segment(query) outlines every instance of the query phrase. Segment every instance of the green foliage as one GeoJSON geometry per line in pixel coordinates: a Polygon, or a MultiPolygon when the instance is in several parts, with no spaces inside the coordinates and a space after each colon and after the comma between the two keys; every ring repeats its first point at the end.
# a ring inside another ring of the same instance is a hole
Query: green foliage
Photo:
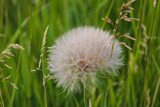
{"type": "MultiPolygon", "coordinates": [[[[107,16],[111,18],[114,23],[119,13],[118,10],[123,2],[127,2],[127,0],[0,0],[0,53],[7,48],[8,44],[17,43],[23,46],[25,50],[23,51],[19,51],[11,50],[16,55],[7,61],[8,64],[13,68],[9,69],[0,63],[0,68],[3,68],[0,72],[0,107],[4,105],[6,107],[45,107],[45,100],[43,82],[43,73],[41,69],[35,72],[30,71],[38,66],[41,52],[42,41],[46,27],[49,25],[45,48],[54,45],[56,38],[72,28],[80,26],[91,26],[100,27],[111,32],[112,26],[100,19],[107,16]],[[18,89],[14,88],[9,82],[9,81],[16,85],[18,89]],[[12,75],[9,79],[5,80],[7,76],[12,75]]],[[[153,5],[153,0],[138,0],[131,5],[134,9],[133,13],[129,13],[131,17],[139,18],[140,22],[128,22],[122,21],[119,25],[118,30],[123,34],[127,32],[137,40],[133,41],[124,38],[121,40],[131,47],[133,50],[131,51],[122,46],[124,50],[125,59],[124,60],[124,66],[120,70],[118,76],[112,77],[108,76],[104,78],[103,82],[98,84],[97,88],[94,87],[90,90],[86,90],[86,100],[87,105],[91,105],[93,107],[124,107],[151,106],[154,100],[154,106],[159,107],[160,105],[160,91],[155,91],[156,86],[159,86],[158,79],[159,81],[159,73],[158,69],[160,66],[160,15],[159,17],[160,9],[160,1],[155,8],[153,5]],[[146,60],[146,55],[148,54],[147,63],[146,60]],[[147,50],[150,44],[149,51],[147,50]]],[[[46,89],[47,103],[48,107],[84,107],[84,102],[83,91],[80,93],[69,93],[65,92],[60,88],[56,87],[56,81],[46,79],[46,89]]],[[[47,58],[48,53],[46,52],[43,58],[47,58]]],[[[42,69],[46,68],[46,62],[45,61],[42,69]]],[[[45,74],[48,75],[49,71],[45,69],[45,74]]]]}

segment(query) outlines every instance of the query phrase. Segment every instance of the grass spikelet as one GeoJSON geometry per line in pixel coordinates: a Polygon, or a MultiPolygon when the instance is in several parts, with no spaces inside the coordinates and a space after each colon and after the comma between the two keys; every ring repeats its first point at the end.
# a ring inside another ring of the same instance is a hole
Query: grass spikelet
{"type": "Polygon", "coordinates": [[[45,82],[46,84],[45,80],[46,82],[46,78],[48,78],[46,75],[44,69],[45,71],[44,64],[42,64],[46,62],[45,61],[43,57],[44,57],[45,51],[46,37],[49,26],[47,26],[46,30],[45,30],[42,42],[41,52],[39,61],[38,65],[39,66],[35,68],[37,69],[32,69],[31,72],[35,72],[39,70],[42,70],[43,73],[43,83],[42,84],[44,88],[44,93],[45,103],[45,107],[47,107],[47,102],[46,89],[45,82]],[[42,69],[41,68],[42,65],[42,69]]]}
{"type": "Polygon", "coordinates": [[[12,48],[24,50],[24,49],[21,45],[17,44],[11,44],[10,43],[9,48],[13,47],[12,48]]]}
{"type": "MultiPolygon", "coordinates": [[[[116,19],[115,23],[112,22],[110,18],[107,17],[106,19],[104,18],[101,19],[107,22],[107,23],[111,23],[112,24],[114,28],[113,27],[113,32],[114,38],[112,41],[113,41],[112,48],[113,51],[114,40],[115,39],[117,39],[121,37],[126,37],[132,40],[135,40],[135,38],[128,36],[128,33],[127,33],[124,35],[120,35],[120,32],[118,32],[118,26],[120,21],[123,20],[128,21],[126,22],[139,21],[139,19],[137,18],[129,18],[128,15],[129,13],[133,13],[131,12],[135,9],[131,7],[128,7],[137,0],[132,0],[127,3],[124,3],[122,4],[120,9],[118,9],[119,13],[120,13],[118,17],[116,19]]],[[[125,44],[127,43],[121,42],[122,43],[118,43],[123,45],[130,50],[132,50],[132,48],[131,48],[127,45],[125,44]]],[[[112,53],[111,51],[111,55],[112,57],[112,53]]]]}
{"type": "Polygon", "coordinates": [[[19,89],[18,88],[14,83],[10,82],[9,82],[15,89],[19,89]]]}
{"type": "MultiPolygon", "coordinates": [[[[16,56],[11,52],[11,48],[16,49],[24,50],[24,49],[21,45],[17,44],[10,44],[5,50],[1,52],[0,57],[0,64],[4,65],[6,68],[11,69],[12,69],[12,67],[6,63],[6,59],[11,59],[9,58],[16,56]]],[[[3,81],[3,78],[8,81],[6,82],[9,82],[11,86],[12,85],[15,89],[18,89],[18,87],[14,84],[8,80],[11,76],[12,75],[10,75],[6,77],[3,76],[3,71],[2,73],[3,69],[1,67],[0,70],[0,75],[1,73],[0,79],[1,77],[3,81]]]]}

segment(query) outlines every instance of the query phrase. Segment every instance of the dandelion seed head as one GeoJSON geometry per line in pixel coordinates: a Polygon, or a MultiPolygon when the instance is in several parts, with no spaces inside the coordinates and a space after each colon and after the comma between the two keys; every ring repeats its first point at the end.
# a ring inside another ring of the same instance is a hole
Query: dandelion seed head
{"type": "Polygon", "coordinates": [[[55,48],[51,49],[50,58],[50,64],[52,64],[51,69],[51,73],[54,73],[59,86],[62,86],[64,90],[76,91],[80,91],[81,89],[81,85],[82,85],[87,88],[91,86],[91,84],[96,86],[97,82],[97,73],[108,73],[114,75],[116,75],[119,68],[122,64],[122,60],[120,57],[120,53],[121,55],[122,51],[119,44],[118,45],[118,41],[114,40],[113,50],[112,55],[111,55],[113,36],[108,32],[106,32],[97,28],[89,27],[80,27],[72,30],[63,35],[62,36],[62,37],[56,40],[55,48]]]}

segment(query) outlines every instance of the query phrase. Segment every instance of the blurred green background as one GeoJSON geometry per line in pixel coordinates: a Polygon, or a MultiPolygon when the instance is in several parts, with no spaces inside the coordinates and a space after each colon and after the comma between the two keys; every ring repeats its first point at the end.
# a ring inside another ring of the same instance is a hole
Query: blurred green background
{"type": "MultiPolygon", "coordinates": [[[[73,28],[80,26],[89,26],[100,27],[105,30],[112,31],[112,26],[103,21],[101,18],[106,16],[110,17],[114,22],[119,13],[118,10],[121,6],[123,2],[127,2],[130,0],[0,0],[0,53],[7,48],[8,44],[17,43],[23,46],[26,50],[22,51],[11,50],[16,55],[8,60],[6,59],[8,65],[10,65],[13,69],[9,69],[0,63],[0,68],[4,69],[0,71],[1,76],[0,81],[1,96],[0,97],[0,107],[3,107],[2,100],[5,107],[45,107],[45,101],[43,83],[43,72],[40,70],[32,73],[31,70],[36,68],[39,62],[41,51],[42,41],[46,27],[49,26],[46,42],[46,47],[54,46],[55,39],[64,33],[73,28]],[[10,83],[10,82],[14,83],[19,89],[14,88],[10,83]],[[12,77],[6,80],[4,78],[10,75],[12,77]]],[[[96,107],[150,107],[148,106],[160,107],[160,93],[159,89],[160,79],[160,18],[160,1],[154,8],[153,4],[153,0],[138,0],[131,5],[134,9],[133,13],[129,16],[141,19],[139,22],[128,22],[122,21],[117,29],[123,34],[129,32],[132,37],[136,38],[136,41],[132,41],[125,38],[120,39],[134,49],[131,51],[124,47],[123,46],[125,58],[124,63],[125,64],[119,71],[119,75],[112,77],[108,76],[104,78],[103,83],[99,84],[97,88],[94,88],[87,92],[87,102],[89,106],[96,107]],[[146,59],[147,52],[149,52],[147,62],[146,59]],[[149,51],[148,50],[149,42],[150,46],[149,51]]],[[[60,88],[56,87],[56,83],[52,80],[46,80],[46,89],[47,103],[48,107],[83,107],[83,91],[80,93],[69,93],[69,95],[60,88]]],[[[47,65],[45,61],[44,64],[45,74],[48,75],[47,65]]],[[[45,56],[47,59],[47,52],[45,56]]]]}

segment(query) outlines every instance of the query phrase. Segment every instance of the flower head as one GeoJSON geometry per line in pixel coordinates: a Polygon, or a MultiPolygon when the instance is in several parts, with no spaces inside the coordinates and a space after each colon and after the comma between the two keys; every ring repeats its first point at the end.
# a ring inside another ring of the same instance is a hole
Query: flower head
{"type": "Polygon", "coordinates": [[[91,84],[96,85],[97,81],[97,74],[100,73],[108,73],[114,75],[116,75],[116,73],[118,69],[122,64],[122,59],[121,61],[120,55],[122,51],[120,47],[120,46],[116,40],[115,39],[113,47],[112,49],[112,44],[113,36],[108,33],[110,32],[106,32],[101,30],[97,28],[89,27],[79,27],[68,32],[56,41],[55,48],[51,50],[50,59],[51,59],[50,63],[52,64],[51,71],[51,72],[55,74],[55,77],[58,82],[58,86],[62,86],[65,90],[78,91],[82,88],[81,87],[82,83],[85,88],[90,87],[91,84]],[[112,51],[112,56],[111,53],[111,49],[112,51]]]}

